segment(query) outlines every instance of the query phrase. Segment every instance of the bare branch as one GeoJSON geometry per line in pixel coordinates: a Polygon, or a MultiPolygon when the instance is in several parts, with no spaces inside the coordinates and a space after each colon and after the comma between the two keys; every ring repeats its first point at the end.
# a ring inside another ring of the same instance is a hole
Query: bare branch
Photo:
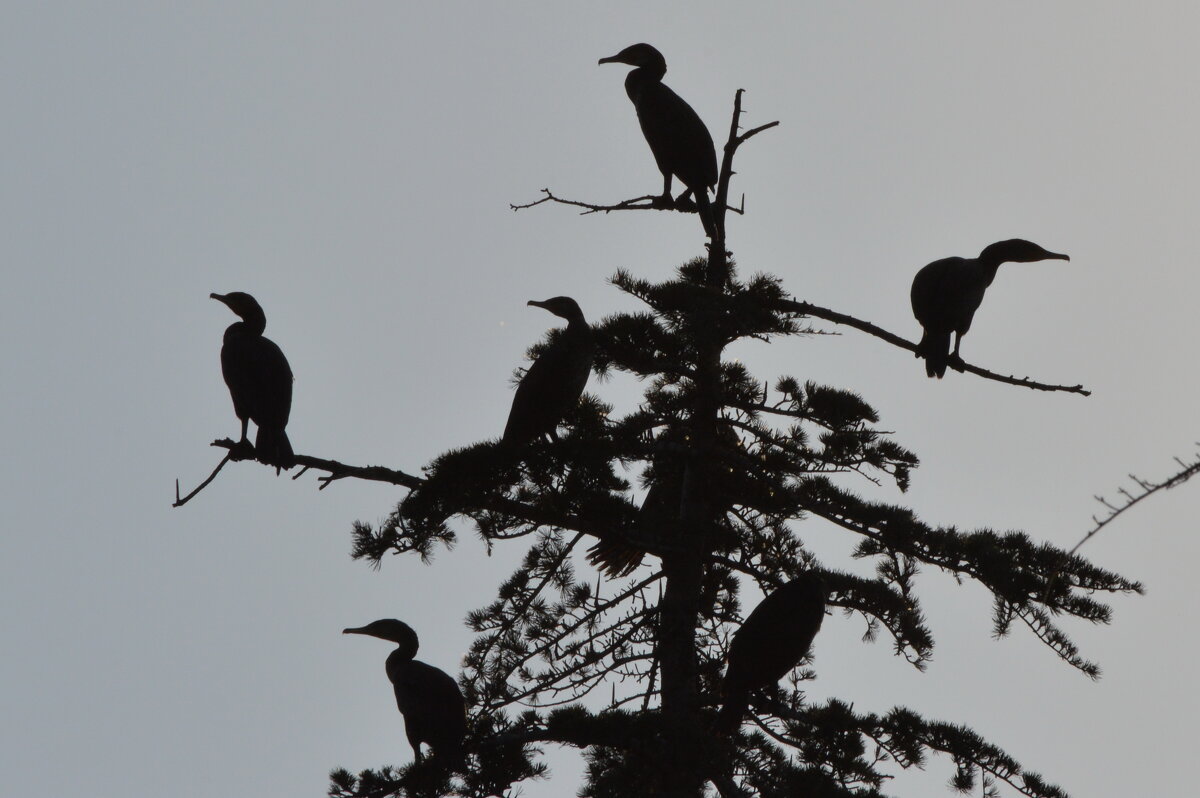
{"type": "Polygon", "coordinates": [[[728,140],[724,147],[723,155],[715,197],[714,206],[716,213],[716,226],[721,236],[723,247],[724,235],[724,210],[734,210],[739,213],[744,213],[745,198],[742,196],[741,210],[728,207],[728,198],[729,184],[734,172],[732,167],[734,155],[739,146],[753,136],[765,130],[778,125],[778,121],[757,127],[739,135],[744,89],[738,89],[735,93],[734,104],[728,140]]]}
{"type": "Polygon", "coordinates": [[[545,196],[538,200],[523,204],[510,204],[510,209],[516,211],[533,207],[547,202],[551,202],[583,208],[582,215],[599,212],[608,212],[624,210],[638,210],[657,209],[654,204],[658,197],[647,195],[621,201],[617,204],[607,205],[592,203],[561,198],[555,195],[546,187],[540,190],[545,196]]]}
{"type": "Polygon", "coordinates": [[[1183,469],[1160,482],[1153,482],[1141,479],[1132,474],[1128,476],[1139,486],[1139,493],[1132,494],[1124,488],[1117,489],[1119,493],[1125,497],[1125,503],[1118,505],[1114,505],[1101,496],[1094,497],[1110,512],[1102,519],[1096,519],[1093,515],[1094,527],[1069,551],[1068,556],[1073,555],[1088,541],[1124,512],[1160,490],[1172,488],[1182,484],[1200,471],[1200,454],[1190,464],[1176,457],[1176,461],[1183,469]]]}
{"type": "MultiPolygon", "coordinates": [[[[660,203],[661,197],[646,195],[621,201],[615,204],[601,204],[563,198],[556,195],[548,188],[544,188],[540,191],[545,195],[541,199],[522,204],[510,204],[510,209],[516,211],[534,207],[548,202],[552,202],[585,209],[579,215],[586,215],[599,212],[609,213],[614,211],[633,210],[671,210],[689,213],[696,213],[698,209],[693,200],[676,201],[670,208],[660,203]]],[[[744,215],[744,195],[741,207],[726,207],[726,209],[744,215]]]]}
{"type": "MultiPolygon", "coordinates": [[[[821,318],[831,322],[852,327],[881,339],[895,346],[915,353],[918,345],[873,324],[842,313],[807,302],[792,300],[781,300],[774,304],[776,310],[821,318]]],[[[1024,378],[1003,375],[963,362],[960,371],[965,371],[993,381],[1029,388],[1035,390],[1064,392],[1090,396],[1091,391],[1084,389],[1082,385],[1066,386],[1041,383],[1024,378]]]]}
{"type": "MultiPolygon", "coordinates": [[[[296,454],[295,459],[296,464],[304,467],[304,470],[313,469],[327,472],[327,476],[319,477],[320,489],[327,487],[331,482],[348,477],[366,480],[383,482],[413,489],[425,481],[421,478],[401,471],[379,466],[354,466],[331,460],[305,455],[296,454]]],[[[232,450],[231,454],[238,444],[230,439],[226,438],[213,441],[210,446],[232,450]]]]}
{"type": "Polygon", "coordinates": [[[176,478],[176,498],[172,506],[175,509],[184,505],[211,483],[222,469],[233,457],[233,450],[231,449],[219,463],[207,478],[192,491],[184,497],[180,498],[179,487],[179,480],[176,478]]]}

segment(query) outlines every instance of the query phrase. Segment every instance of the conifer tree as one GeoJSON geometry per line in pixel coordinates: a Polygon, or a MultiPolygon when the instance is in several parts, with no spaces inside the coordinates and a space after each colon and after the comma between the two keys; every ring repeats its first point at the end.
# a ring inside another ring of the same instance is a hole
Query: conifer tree
{"type": "MultiPolygon", "coordinates": [[[[920,670],[929,661],[935,644],[924,621],[915,576],[926,567],[979,583],[994,596],[993,629],[998,636],[1023,625],[1069,666],[1095,678],[1099,668],[1082,656],[1057,621],[1068,616],[1098,624],[1111,620],[1102,594],[1140,592],[1140,584],[1020,533],[932,526],[902,506],[872,500],[847,487],[846,474],[907,488],[919,458],[878,427],[880,416],[862,396],[793,375],[759,375],[724,355],[728,346],[745,338],[785,343],[810,333],[812,317],[855,327],[912,352],[915,344],[853,317],[793,299],[775,276],[739,270],[724,238],[733,156],[741,144],[770,125],[741,132],[738,92],[713,207],[715,231],[706,255],[682,264],[672,279],[655,283],[620,270],[611,279],[613,287],[642,301],[643,312],[616,314],[594,323],[595,373],[628,372],[645,386],[641,405],[619,414],[592,390],[565,419],[555,440],[536,440],[514,459],[493,440],[444,454],[426,467],[424,476],[297,455],[299,465],[326,471],[321,486],[342,478],[381,480],[411,489],[383,524],[354,526],[354,556],[377,566],[389,552],[428,556],[437,546],[453,544],[466,520],[489,546],[527,546],[522,566],[500,583],[495,601],[466,617],[476,636],[460,673],[470,724],[465,766],[450,773],[436,769],[436,756],[414,765],[331,775],[330,796],[514,795],[521,782],[545,774],[541,755],[549,745],[582,748],[588,766],[580,796],[881,796],[890,774],[944,753],[953,767],[953,788],[1045,798],[1067,795],[965,726],[924,717],[900,705],[882,713],[861,711],[842,701],[810,702],[803,686],[817,675],[807,669],[750,696],[750,711],[733,735],[714,733],[728,640],[754,606],[741,595],[748,584],[768,593],[802,572],[817,573],[828,589],[829,623],[856,616],[891,638],[895,653],[920,670]],[[848,554],[874,565],[874,577],[858,576],[819,559],[806,544],[806,520],[820,518],[845,530],[848,554]]],[[[1087,392],[996,375],[968,364],[966,371],[1034,389],[1087,392]]],[[[604,210],[649,207],[649,197],[608,206],[562,200],[546,190],[544,199],[604,210]]]]}

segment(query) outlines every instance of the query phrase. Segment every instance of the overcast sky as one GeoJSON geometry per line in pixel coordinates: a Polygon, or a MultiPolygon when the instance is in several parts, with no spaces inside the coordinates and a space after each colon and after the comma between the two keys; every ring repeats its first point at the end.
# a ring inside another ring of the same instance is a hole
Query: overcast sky
{"type": "MultiPolygon", "coordinates": [[[[729,218],[729,244],[744,272],[771,271],[797,296],[917,337],[907,295],[913,273],[928,261],[1022,236],[1073,259],[1003,267],[962,347],[966,360],[996,371],[1092,388],[1093,397],[1033,392],[955,373],[933,382],[910,354],[858,333],[735,348],[764,380],[787,374],[860,391],[922,462],[908,494],[849,480],[865,497],[906,503],[931,523],[1016,530],[1068,548],[1090,528],[1097,492],[1112,495],[1130,472],[1157,478],[1195,450],[1197,264],[1199,8],[1193,3],[777,4],[350,3],[7,3],[0,15],[0,258],[5,274],[2,486],[5,528],[0,540],[0,767],[7,796],[324,796],[328,769],[404,764],[411,757],[383,670],[387,643],[339,635],[342,627],[399,616],[422,635],[421,659],[454,672],[471,639],[460,619],[489,600],[525,550],[519,541],[488,555],[470,534],[431,565],[390,557],[378,573],[348,558],[351,522],[385,517],[403,491],[345,481],[319,493],[311,474],[293,481],[253,464],[233,464],[189,506],[171,509],[175,478],[191,488],[221,459],[207,443],[238,431],[217,357],[230,312],[207,294],[241,290],[257,296],[297,378],[289,433],[299,453],[415,470],[441,451],[500,434],[511,398],[509,376],[528,345],[558,320],[524,302],[567,293],[594,319],[637,305],[605,282],[620,267],[655,280],[704,250],[696,217],[652,212],[581,217],[565,206],[509,211],[547,186],[566,196],[606,203],[657,191],[661,182],[622,87],[625,66],[595,64],[632,42],[650,41],[668,58],[667,80],[724,141],[735,89],[746,88],[747,125],[782,122],[741,149],[732,193],[746,196],[746,216],[729,218]]],[[[1194,686],[1198,486],[1189,484],[1134,510],[1082,550],[1093,561],[1146,583],[1148,596],[1117,598],[1111,627],[1066,626],[1105,676],[1092,683],[1022,631],[994,642],[987,592],[928,569],[918,582],[937,645],[928,673],[919,674],[883,642],[862,644],[862,622],[832,615],[815,644],[813,700],[838,696],[869,712],[904,704],[933,718],[966,723],[1075,796],[1190,795],[1200,697],[1194,686]]],[[[815,519],[797,529],[835,568],[870,569],[843,556],[856,541],[815,519]]],[[[580,758],[555,754],[551,782],[525,786],[530,797],[573,795],[580,758]]],[[[936,758],[925,775],[895,781],[890,793],[936,796],[952,768],[936,758]]],[[[637,400],[637,384],[619,378],[590,389],[626,410],[637,400]]]]}

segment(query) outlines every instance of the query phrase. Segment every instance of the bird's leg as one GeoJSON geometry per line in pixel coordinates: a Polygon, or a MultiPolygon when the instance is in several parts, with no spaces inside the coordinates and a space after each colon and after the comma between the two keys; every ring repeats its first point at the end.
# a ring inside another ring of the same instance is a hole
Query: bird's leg
{"type": "Polygon", "coordinates": [[[959,349],[961,342],[961,334],[955,331],[955,343],[953,351],[947,361],[948,364],[957,371],[962,372],[965,370],[965,364],[959,353],[959,349]]]}
{"type": "Polygon", "coordinates": [[[698,211],[698,206],[692,198],[693,191],[690,187],[674,199],[674,209],[685,212],[694,212],[698,211]]]}
{"type": "Polygon", "coordinates": [[[255,459],[255,451],[253,446],[248,439],[248,417],[241,419],[241,432],[240,439],[234,447],[230,449],[231,459],[237,461],[251,459],[255,459]]]}
{"type": "Polygon", "coordinates": [[[669,172],[664,174],[664,185],[663,194],[659,197],[652,201],[652,208],[672,210],[675,206],[671,191],[673,175],[669,172]]]}

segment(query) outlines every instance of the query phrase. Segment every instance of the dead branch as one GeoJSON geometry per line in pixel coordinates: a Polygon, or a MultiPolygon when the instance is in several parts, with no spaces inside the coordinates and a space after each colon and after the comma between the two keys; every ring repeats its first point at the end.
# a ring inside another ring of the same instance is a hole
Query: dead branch
{"type": "MultiPolygon", "coordinates": [[[[916,344],[873,324],[842,313],[807,302],[792,300],[779,300],[774,306],[776,310],[824,319],[831,322],[852,327],[881,339],[895,346],[915,353],[918,349],[916,344]]],[[[1082,385],[1066,386],[1041,383],[1024,378],[1003,375],[963,362],[961,368],[953,366],[956,370],[969,372],[986,379],[1036,390],[1074,393],[1090,397],[1091,391],[1084,389],[1082,385]]]]}
{"type": "MultiPolygon", "coordinates": [[[[724,237],[724,209],[734,210],[727,205],[729,184],[734,171],[732,167],[734,155],[740,145],[755,135],[778,125],[779,121],[774,121],[739,134],[742,112],[742,96],[746,91],[739,88],[735,93],[734,106],[728,139],[724,148],[714,204],[714,208],[719,210],[716,226],[724,237]]],[[[743,194],[742,201],[743,211],[735,211],[743,214],[745,199],[743,194]]]]}
{"type": "Polygon", "coordinates": [[[175,490],[176,497],[172,507],[177,508],[184,505],[211,483],[222,469],[233,457],[233,450],[231,449],[219,463],[207,478],[192,491],[184,497],[180,498],[179,480],[176,479],[175,490]]]}
{"type": "MultiPolygon", "coordinates": [[[[540,190],[545,196],[540,199],[524,204],[510,204],[510,210],[517,211],[550,202],[582,208],[581,215],[585,215],[600,212],[606,213],[625,210],[673,210],[681,212],[696,213],[698,209],[694,202],[689,200],[682,204],[677,204],[669,208],[658,204],[659,197],[647,195],[625,200],[615,204],[607,205],[568,199],[556,196],[547,187],[540,190]]],[[[745,199],[743,195],[741,207],[726,206],[725,209],[743,215],[745,199]]]]}
{"type": "MultiPolygon", "coordinates": [[[[351,477],[371,481],[383,482],[412,489],[423,483],[423,479],[405,472],[380,466],[357,466],[345,464],[338,461],[298,454],[294,456],[296,464],[303,467],[301,474],[310,469],[314,469],[326,472],[326,476],[318,477],[319,489],[323,489],[336,480],[351,477]]],[[[213,441],[211,446],[233,450],[237,445],[233,440],[226,438],[213,441]]]]}
{"type": "MultiPolygon", "coordinates": [[[[291,478],[296,479],[311,469],[323,471],[327,474],[318,478],[319,489],[323,489],[336,480],[351,477],[365,480],[383,482],[413,489],[425,480],[401,471],[378,466],[354,466],[331,460],[305,455],[295,455],[295,461],[302,469],[291,478]]],[[[211,483],[227,462],[233,461],[254,460],[253,449],[246,450],[240,443],[228,438],[212,441],[211,446],[229,450],[226,455],[206,480],[185,497],[180,498],[178,480],[176,480],[176,499],[172,506],[180,508],[211,483]]]]}
{"type": "Polygon", "coordinates": [[[1133,493],[1123,488],[1117,489],[1123,498],[1123,502],[1118,504],[1111,503],[1102,496],[1093,497],[1109,511],[1102,520],[1093,516],[1094,527],[1069,551],[1068,556],[1073,555],[1088,541],[1119,516],[1132,507],[1161,490],[1176,487],[1200,472],[1200,455],[1197,455],[1195,460],[1188,462],[1175,458],[1182,470],[1159,482],[1145,481],[1130,473],[1129,477],[1137,486],[1137,492],[1133,493]]]}

